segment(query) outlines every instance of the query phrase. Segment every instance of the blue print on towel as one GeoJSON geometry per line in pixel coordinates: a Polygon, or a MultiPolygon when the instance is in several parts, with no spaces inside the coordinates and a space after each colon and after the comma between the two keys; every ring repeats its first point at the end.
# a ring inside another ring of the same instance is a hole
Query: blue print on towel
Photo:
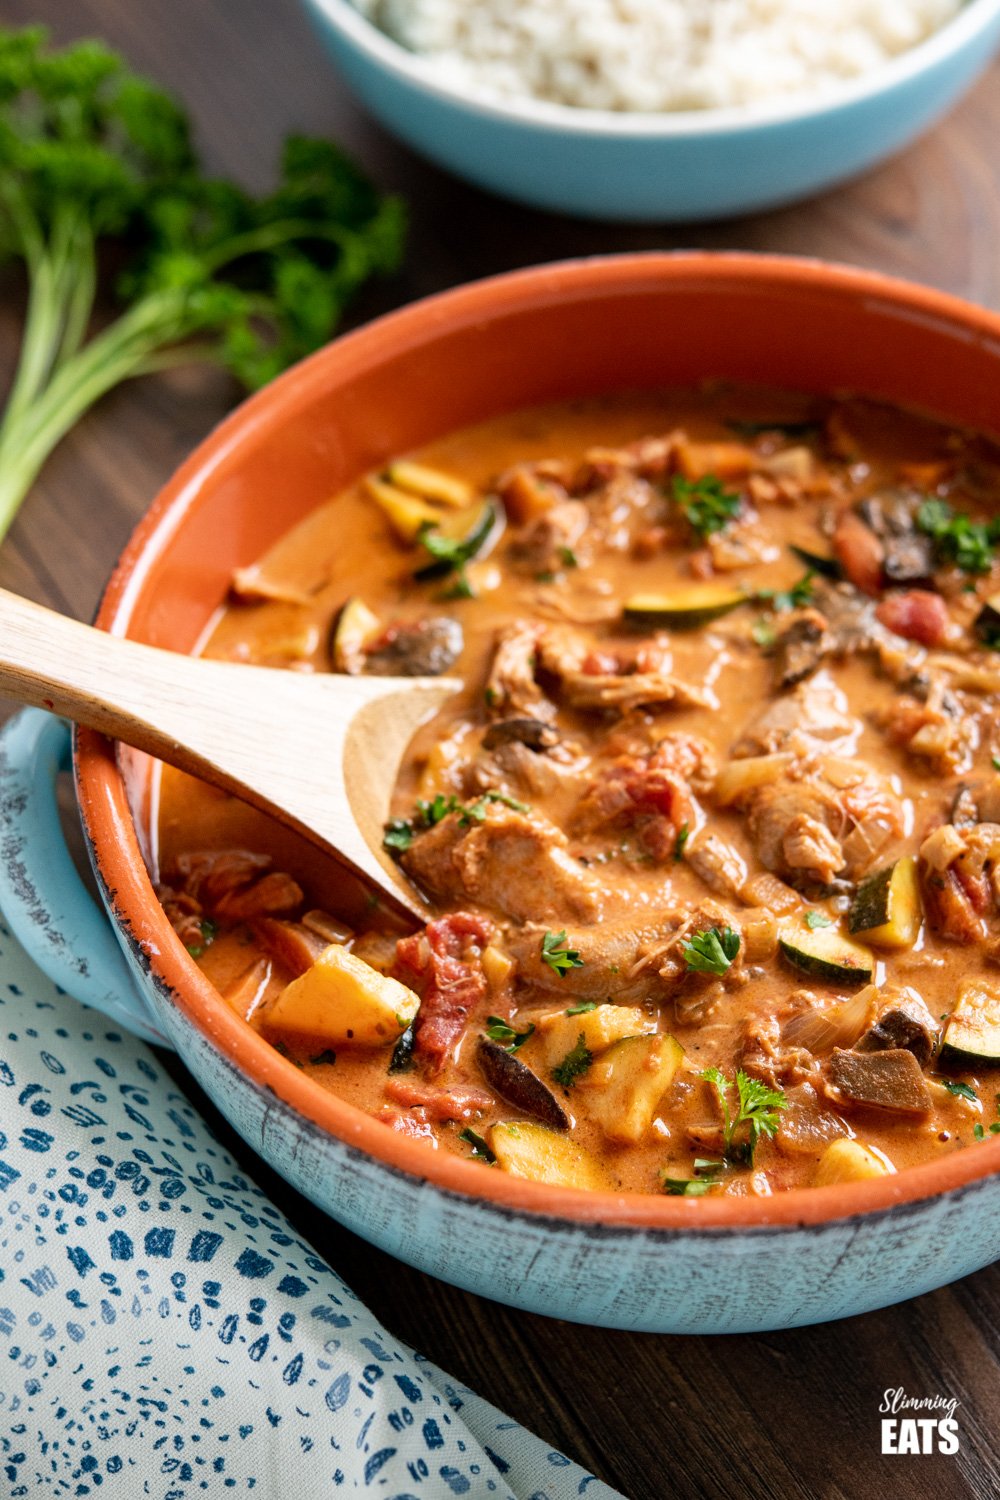
{"type": "MultiPolygon", "coordinates": [[[[567,1500],[588,1477],[573,1465],[556,1484],[547,1478],[548,1448],[392,1339],[221,1148],[147,1048],[58,992],[40,976],[0,926],[0,1113],[0,1489],[5,1497],[144,1497],[173,1500],[255,1493],[263,1500],[293,1492],[296,1500],[348,1490],[422,1500],[455,1495],[511,1500],[532,1494],[567,1500]],[[469,1432],[469,1412],[479,1418],[481,1432],[469,1432]]],[[[612,1496],[597,1482],[587,1493],[612,1496]]]]}

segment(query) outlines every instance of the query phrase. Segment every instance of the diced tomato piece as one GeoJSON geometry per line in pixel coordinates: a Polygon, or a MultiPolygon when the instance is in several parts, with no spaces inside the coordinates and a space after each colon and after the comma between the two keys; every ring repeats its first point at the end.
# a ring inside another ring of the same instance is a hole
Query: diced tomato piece
{"type": "Polygon", "coordinates": [[[405,1113],[385,1106],[376,1117],[398,1133],[427,1142],[432,1148],[436,1148],[438,1144],[433,1127],[421,1110],[413,1110],[405,1113]]]}
{"type": "Polygon", "coordinates": [[[424,931],[399,940],[393,976],[420,994],[421,1004],[414,1026],[414,1052],[425,1057],[434,1069],[440,1068],[451,1048],[464,1032],[470,1013],[487,993],[488,983],[480,961],[481,952],[490,940],[492,925],[485,919],[466,912],[456,912],[431,922],[424,931]]]}
{"type": "Polygon", "coordinates": [[[495,1098],[485,1090],[472,1086],[455,1086],[448,1088],[435,1088],[401,1077],[390,1077],[385,1085],[384,1094],[394,1103],[416,1110],[427,1119],[440,1122],[465,1121],[477,1118],[495,1105],[495,1098]]]}
{"type": "Polygon", "coordinates": [[[581,669],[587,676],[595,676],[614,675],[620,670],[618,657],[607,652],[601,652],[595,649],[589,652],[581,664],[581,669]]]}
{"type": "Polygon", "coordinates": [[[967,891],[954,870],[950,868],[938,872],[921,863],[920,878],[924,909],[930,926],[942,937],[966,946],[983,942],[985,927],[972,902],[967,891]]]}
{"type": "Polygon", "coordinates": [[[884,550],[879,538],[853,510],[844,510],[838,517],[833,537],[833,549],[847,578],[862,592],[874,596],[880,592],[883,578],[884,550]]]}
{"type": "Polygon", "coordinates": [[[903,637],[927,646],[935,646],[941,643],[946,634],[949,621],[948,609],[942,596],[927,590],[915,589],[888,594],[876,608],[876,616],[886,628],[903,637]]]}

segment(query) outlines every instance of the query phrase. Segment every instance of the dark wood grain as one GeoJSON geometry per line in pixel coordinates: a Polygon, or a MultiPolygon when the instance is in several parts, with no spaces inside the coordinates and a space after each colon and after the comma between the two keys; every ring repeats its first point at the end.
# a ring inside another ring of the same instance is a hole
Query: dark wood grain
{"type": "MultiPolygon", "coordinates": [[[[752,1338],[666,1338],[590,1330],[518,1313],[432,1281],[359,1242],[295,1195],[256,1162],[202,1097],[198,1100],[219,1135],[264,1183],[295,1223],[393,1330],[634,1499],[706,1497],[938,1500],[1000,1495],[1000,1267],[894,1309],[832,1325],[752,1338]],[[961,1449],[956,1458],[880,1456],[878,1407],[883,1390],[958,1397],[961,1449]]],[[[449,179],[392,141],[358,109],[334,76],[293,0],[4,0],[5,23],[47,21],[57,39],[98,33],[186,100],[209,165],[262,187],[269,180],[282,136],[292,128],[334,136],[355,152],[382,183],[406,194],[413,213],[407,270],[355,308],[356,320],[454,283],[525,264],[579,254],[680,245],[781,251],[830,258],[909,276],[1000,308],[1000,71],[994,69],[950,119],[916,147],[854,185],[785,211],[696,228],[600,226],[520,209],[449,179]]],[[[228,408],[235,395],[226,379],[200,370],[137,383],[114,394],[78,428],[49,464],[0,554],[0,584],[84,618],[91,614],[111,564],[135,521],[177,463],[228,408]]],[[[16,273],[0,282],[0,370],[14,357],[22,286],[16,273]]]]}

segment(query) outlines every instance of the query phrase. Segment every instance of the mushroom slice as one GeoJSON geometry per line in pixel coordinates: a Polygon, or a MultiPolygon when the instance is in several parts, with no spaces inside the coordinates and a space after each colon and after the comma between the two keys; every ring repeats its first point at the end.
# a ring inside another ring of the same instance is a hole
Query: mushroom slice
{"type": "Polygon", "coordinates": [[[492,1088],[517,1108],[537,1119],[552,1129],[565,1130],[569,1128],[570,1122],[568,1115],[546,1085],[521,1061],[501,1046],[485,1037],[480,1037],[477,1045],[476,1058],[483,1075],[492,1088]]]}

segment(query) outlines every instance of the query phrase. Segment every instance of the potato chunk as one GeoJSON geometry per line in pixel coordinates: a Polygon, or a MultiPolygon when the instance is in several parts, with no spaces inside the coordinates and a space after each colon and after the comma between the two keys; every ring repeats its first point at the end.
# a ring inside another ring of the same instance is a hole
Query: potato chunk
{"type": "Polygon", "coordinates": [[[573,1049],[582,1034],[585,1047],[593,1054],[601,1053],[622,1039],[656,1031],[656,1020],[640,1008],[601,1003],[591,1010],[570,1016],[563,1011],[546,1014],[537,1021],[538,1052],[545,1067],[555,1066],[573,1049]]]}
{"type": "Polygon", "coordinates": [[[568,1138],[534,1122],[522,1121],[495,1124],[489,1131],[489,1143],[501,1168],[512,1175],[553,1185],[598,1190],[609,1186],[596,1159],[568,1138]]]}
{"type": "Polygon", "coordinates": [[[592,1066],[577,1085],[577,1090],[588,1115],[598,1123],[611,1140],[624,1143],[637,1143],[647,1135],[659,1103],[682,1061],[685,1053],[679,1043],[670,1035],[629,1036],[615,1043],[592,1066]]]}
{"type": "Polygon", "coordinates": [[[381,1046],[395,1041],[414,1019],[420,1004],[418,995],[396,980],[382,974],[337,943],[327,946],[307,971],[284,988],[269,1007],[263,1021],[268,1032],[306,1034],[334,1045],[381,1046]]]}
{"type": "Polygon", "coordinates": [[[821,1156],[813,1181],[816,1187],[862,1180],[892,1173],[896,1170],[884,1155],[864,1146],[855,1140],[843,1138],[830,1142],[821,1156]]]}

